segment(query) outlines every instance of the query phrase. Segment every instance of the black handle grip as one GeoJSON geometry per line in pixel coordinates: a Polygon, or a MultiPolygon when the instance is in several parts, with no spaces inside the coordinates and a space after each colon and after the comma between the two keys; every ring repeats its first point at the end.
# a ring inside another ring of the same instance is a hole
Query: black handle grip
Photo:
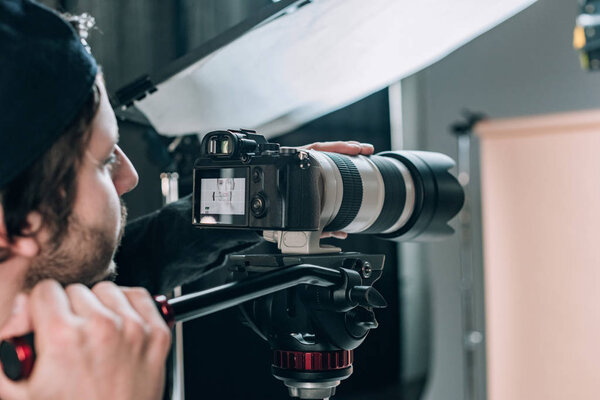
{"type": "Polygon", "coordinates": [[[0,344],[0,358],[5,375],[10,379],[16,381],[26,378],[31,374],[35,360],[36,355],[35,354],[34,339],[33,332],[24,336],[4,341],[0,344]]]}
{"type": "MultiPolygon", "coordinates": [[[[0,345],[0,362],[6,376],[13,381],[17,381],[28,378],[32,372],[36,356],[33,332],[27,335],[3,341],[0,345]]],[[[166,297],[161,295],[154,298],[157,308],[171,329],[175,322],[174,312],[166,297]]]]}

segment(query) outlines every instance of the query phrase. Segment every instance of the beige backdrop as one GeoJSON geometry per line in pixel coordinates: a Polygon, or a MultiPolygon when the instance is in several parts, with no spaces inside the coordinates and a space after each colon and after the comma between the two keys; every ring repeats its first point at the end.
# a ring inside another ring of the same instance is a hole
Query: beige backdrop
{"type": "Polygon", "coordinates": [[[600,110],[575,113],[484,122],[476,127],[481,140],[481,163],[487,332],[488,390],[490,400],[600,400],[600,110]]]}

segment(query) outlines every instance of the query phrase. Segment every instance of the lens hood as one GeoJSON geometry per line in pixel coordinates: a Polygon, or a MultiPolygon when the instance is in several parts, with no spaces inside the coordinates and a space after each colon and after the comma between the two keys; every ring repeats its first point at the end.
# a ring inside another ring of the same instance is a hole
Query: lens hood
{"type": "Polygon", "coordinates": [[[379,235],[380,237],[402,241],[429,241],[442,239],[454,233],[453,229],[448,225],[448,221],[458,213],[464,204],[464,192],[458,181],[448,170],[456,165],[451,158],[439,153],[420,151],[391,151],[376,154],[380,156],[391,157],[403,163],[411,173],[415,188],[415,202],[413,212],[407,223],[396,231],[379,235]]]}

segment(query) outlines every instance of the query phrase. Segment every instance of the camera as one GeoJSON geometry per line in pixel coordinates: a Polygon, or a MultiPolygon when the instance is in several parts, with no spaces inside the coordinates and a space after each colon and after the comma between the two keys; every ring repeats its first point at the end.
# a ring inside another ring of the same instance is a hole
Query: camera
{"type": "Polygon", "coordinates": [[[327,399],[334,395],[340,382],[352,375],[354,350],[365,340],[370,330],[379,326],[373,310],[386,306],[385,298],[372,286],[382,275],[385,256],[349,252],[319,243],[323,231],[373,234],[399,240],[429,240],[443,238],[454,232],[447,222],[458,213],[464,202],[463,188],[449,171],[454,165],[453,160],[443,154],[417,151],[384,152],[371,156],[352,156],[291,147],[283,147],[250,130],[211,131],[202,140],[201,153],[194,166],[192,219],[195,226],[231,229],[249,229],[262,231],[265,239],[277,244],[281,254],[250,254],[229,256],[227,264],[232,285],[248,285],[256,296],[238,307],[248,325],[272,347],[272,374],[287,386],[290,396],[305,399],[327,399]]]}
{"type": "Polygon", "coordinates": [[[247,130],[235,131],[214,131],[206,135],[201,144],[201,153],[195,164],[194,171],[194,194],[193,223],[197,225],[211,225],[223,227],[242,228],[262,230],[317,230],[319,225],[320,197],[317,187],[319,178],[319,166],[310,159],[307,153],[302,153],[293,148],[281,148],[275,143],[268,143],[264,137],[247,130]]]}
{"type": "Polygon", "coordinates": [[[311,254],[338,252],[337,248],[320,246],[319,239],[322,231],[377,234],[385,238],[416,241],[442,238],[454,232],[447,222],[458,213],[464,201],[464,194],[461,186],[448,170],[454,166],[453,160],[443,154],[418,151],[383,152],[372,156],[351,156],[290,147],[282,147],[249,130],[227,130],[208,133],[201,142],[201,154],[194,166],[193,224],[197,226],[262,230],[265,239],[277,243],[283,254],[311,254]]]}

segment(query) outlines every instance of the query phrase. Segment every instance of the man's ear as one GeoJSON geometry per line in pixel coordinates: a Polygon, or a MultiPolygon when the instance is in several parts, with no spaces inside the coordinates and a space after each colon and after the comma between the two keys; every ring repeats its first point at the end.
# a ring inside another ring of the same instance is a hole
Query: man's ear
{"type": "Polygon", "coordinates": [[[11,242],[8,238],[2,205],[0,203],[0,250],[7,249],[10,254],[30,258],[34,257],[39,253],[40,247],[37,239],[35,233],[39,231],[42,225],[42,218],[40,214],[36,212],[29,213],[27,220],[27,227],[23,234],[24,235],[16,236],[11,242]]]}

